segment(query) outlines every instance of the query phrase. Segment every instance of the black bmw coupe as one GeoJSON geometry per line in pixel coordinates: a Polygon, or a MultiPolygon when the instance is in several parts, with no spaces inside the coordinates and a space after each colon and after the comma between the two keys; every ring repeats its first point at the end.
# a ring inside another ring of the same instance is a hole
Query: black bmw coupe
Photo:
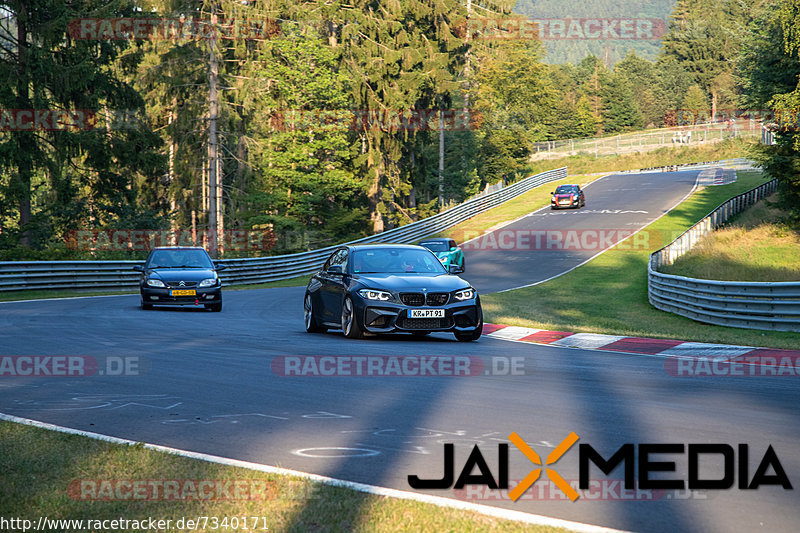
{"type": "Polygon", "coordinates": [[[347,338],[358,338],[368,333],[408,332],[417,335],[426,335],[435,331],[452,332],[459,341],[473,341],[481,336],[483,321],[480,299],[475,289],[466,281],[455,275],[461,271],[456,264],[446,269],[434,253],[421,246],[393,244],[344,245],[331,255],[320,271],[313,275],[305,291],[304,304],[305,327],[308,332],[323,332],[329,329],[341,329],[347,338]]]}

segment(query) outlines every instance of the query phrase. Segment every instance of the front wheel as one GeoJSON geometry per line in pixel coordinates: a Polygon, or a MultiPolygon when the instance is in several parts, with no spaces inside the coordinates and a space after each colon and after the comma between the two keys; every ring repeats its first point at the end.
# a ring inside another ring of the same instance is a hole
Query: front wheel
{"type": "Polygon", "coordinates": [[[351,298],[349,296],[344,299],[342,310],[342,315],[341,319],[342,325],[342,330],[345,337],[355,339],[361,338],[363,335],[363,331],[358,323],[358,319],[355,312],[353,303],[351,298]]]}
{"type": "Polygon", "coordinates": [[[319,326],[314,315],[313,304],[312,298],[310,294],[306,294],[304,301],[304,316],[305,328],[307,332],[312,333],[323,332],[327,331],[327,328],[319,326]]]}
{"type": "Polygon", "coordinates": [[[141,303],[141,309],[144,310],[152,310],[154,305],[146,303],[143,300],[141,303]]]}
{"type": "Polygon", "coordinates": [[[204,305],[206,309],[210,309],[213,312],[221,312],[222,310],[222,301],[217,303],[204,305]]]}

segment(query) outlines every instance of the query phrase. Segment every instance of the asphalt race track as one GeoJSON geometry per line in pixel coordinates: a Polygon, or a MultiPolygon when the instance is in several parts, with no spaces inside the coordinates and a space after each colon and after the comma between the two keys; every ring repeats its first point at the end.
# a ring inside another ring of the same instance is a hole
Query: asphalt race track
{"type": "MultiPolygon", "coordinates": [[[[698,171],[679,171],[681,172],[609,175],[585,186],[586,206],[579,209],[561,209],[553,211],[547,206],[484,236],[472,240],[464,245],[467,271],[465,277],[482,293],[505,290],[546,280],[580,264],[661,216],[691,191],[697,178],[698,171]],[[602,235],[593,235],[591,231],[603,231],[602,235]]],[[[667,245],[674,237],[644,234],[640,237],[667,245]]]]}
{"type": "MultiPolygon", "coordinates": [[[[496,477],[498,444],[515,431],[543,458],[572,431],[607,458],[624,443],[746,443],[750,446],[749,473],[752,477],[766,448],[772,445],[795,488],[800,482],[800,384],[792,377],[680,378],[669,375],[661,358],[509,342],[484,337],[474,343],[457,343],[450,334],[421,339],[400,335],[352,341],[337,333],[306,334],[302,324],[302,287],[226,292],[222,314],[192,309],[141,311],[138,296],[0,303],[0,355],[75,355],[96,357],[106,375],[50,378],[0,377],[0,412],[78,429],[405,490],[409,473],[432,479],[442,476],[443,443],[456,443],[456,476],[473,446],[477,443],[496,477]],[[471,356],[499,374],[452,377],[282,377],[277,356],[345,356],[471,356]],[[138,363],[138,375],[109,376],[110,363],[121,357],[138,363]],[[500,373],[516,361],[525,372],[500,373]]],[[[800,507],[796,491],[768,485],[755,490],[640,493],[640,500],[629,499],[616,482],[574,503],[546,483],[545,474],[530,491],[545,490],[539,500],[475,499],[471,501],[592,524],[637,531],[797,531],[800,507]]],[[[648,222],[673,205],[693,187],[695,172],[605,178],[587,188],[587,210],[648,211],[621,215],[567,211],[521,219],[515,224],[567,224],[587,228],[648,222]]],[[[557,252],[506,252],[518,255],[502,267],[518,272],[492,287],[482,259],[467,251],[468,278],[484,290],[529,284],[577,261],[556,259],[557,252]]],[[[535,466],[511,444],[509,476],[512,487],[535,466]]],[[[552,467],[566,480],[578,479],[578,443],[552,467]]],[[[678,470],[653,476],[687,479],[686,454],[653,456],[651,460],[675,460],[678,470]]],[[[450,489],[427,491],[440,497],[467,498],[467,494],[450,489]]],[[[720,477],[714,463],[701,464],[701,477],[720,477]]],[[[618,480],[623,476],[620,468],[607,477],[618,480]]],[[[593,479],[605,477],[595,469],[593,479]]]]}

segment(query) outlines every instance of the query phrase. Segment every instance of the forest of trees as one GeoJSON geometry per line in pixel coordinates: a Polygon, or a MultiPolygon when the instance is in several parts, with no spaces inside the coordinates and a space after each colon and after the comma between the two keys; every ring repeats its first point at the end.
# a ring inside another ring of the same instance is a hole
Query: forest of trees
{"type": "MultiPolygon", "coordinates": [[[[324,1],[320,0],[178,1],[150,0],[3,1],[0,17],[0,259],[87,257],[66,245],[76,230],[205,230],[266,230],[278,238],[273,253],[314,248],[382,231],[435,213],[480,191],[486,184],[522,178],[535,142],[623,132],[650,126],[673,126],[686,119],[685,109],[695,110],[691,120],[703,120],[721,108],[798,109],[798,0],[746,3],[735,0],[678,0],[658,53],[652,61],[631,49],[612,63],[591,54],[574,63],[546,64],[544,44],[534,35],[493,35],[474,20],[518,18],[509,0],[324,1]]],[[[762,155],[798,175],[798,139],[791,129],[777,125],[779,143],[762,155]]]]}

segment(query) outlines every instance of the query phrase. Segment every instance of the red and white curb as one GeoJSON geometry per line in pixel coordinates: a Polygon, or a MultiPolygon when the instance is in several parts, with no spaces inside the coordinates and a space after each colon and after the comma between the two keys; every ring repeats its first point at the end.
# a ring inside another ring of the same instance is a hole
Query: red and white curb
{"type": "Polygon", "coordinates": [[[712,359],[721,362],[740,360],[750,360],[769,357],[776,358],[788,357],[796,360],[800,358],[800,350],[763,348],[746,346],[693,342],[679,340],[635,337],[589,333],[575,333],[493,324],[484,324],[483,334],[491,338],[512,341],[603,351],[650,355],[668,358],[712,359]]]}

